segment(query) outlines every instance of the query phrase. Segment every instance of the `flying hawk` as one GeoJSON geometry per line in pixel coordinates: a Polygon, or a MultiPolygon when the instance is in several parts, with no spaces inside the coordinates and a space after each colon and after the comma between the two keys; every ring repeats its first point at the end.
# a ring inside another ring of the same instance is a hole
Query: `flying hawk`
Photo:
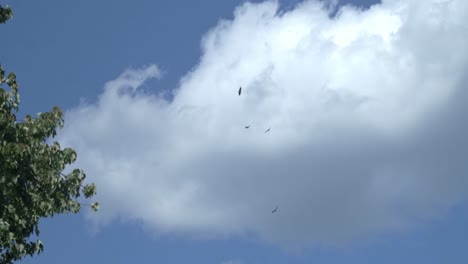
{"type": "Polygon", "coordinates": [[[242,87],[240,87],[238,91],[238,94],[240,97],[241,93],[242,87]]]}
{"type": "Polygon", "coordinates": [[[250,125],[244,127],[247,129],[250,128],[250,125]]]}
{"type": "Polygon", "coordinates": [[[269,128],[263,133],[266,133],[270,131],[270,128],[269,128]]]}
{"type": "Polygon", "coordinates": [[[277,211],[278,207],[277,205],[276,208],[271,212],[274,213],[277,211]]]}

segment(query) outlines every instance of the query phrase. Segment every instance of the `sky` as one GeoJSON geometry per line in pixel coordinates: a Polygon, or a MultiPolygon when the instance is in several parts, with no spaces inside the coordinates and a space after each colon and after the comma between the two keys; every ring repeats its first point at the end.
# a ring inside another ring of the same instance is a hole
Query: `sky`
{"type": "Polygon", "coordinates": [[[467,111],[468,27],[468,2],[464,0],[304,1],[131,1],[80,1],[72,4],[56,0],[45,0],[40,2],[2,1],[12,7],[15,17],[0,27],[0,62],[7,71],[15,71],[20,85],[21,104],[18,116],[46,111],[56,104],[65,110],[65,127],[54,140],[77,151],[78,159],[74,166],[85,170],[88,181],[96,183],[100,210],[95,214],[85,207],[79,215],[63,215],[41,221],[41,237],[45,245],[44,253],[18,263],[203,263],[226,264],[281,263],[460,263],[467,259],[468,185],[468,125],[463,117],[467,111]]]}

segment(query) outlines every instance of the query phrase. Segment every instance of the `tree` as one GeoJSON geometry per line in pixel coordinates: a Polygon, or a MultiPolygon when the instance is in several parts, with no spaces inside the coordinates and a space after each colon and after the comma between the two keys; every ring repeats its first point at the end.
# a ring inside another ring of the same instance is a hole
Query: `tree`
{"type": "MultiPolygon", "coordinates": [[[[23,122],[17,122],[16,117],[20,100],[18,92],[19,87],[14,73],[6,74],[0,64],[0,255],[0,263],[11,263],[28,255],[32,256],[43,251],[43,243],[39,240],[32,240],[31,235],[39,236],[38,222],[40,218],[51,217],[56,214],[69,213],[78,213],[82,205],[77,199],[82,195],[87,199],[96,194],[96,188],[94,184],[82,185],[86,176],[82,170],[76,169],[66,175],[62,173],[67,165],[71,165],[77,158],[76,152],[70,148],[61,148],[58,142],[54,142],[51,146],[45,141],[56,136],[58,127],[62,128],[64,124],[63,113],[61,109],[54,106],[50,112],[38,113],[36,119],[27,114],[23,122]],[[8,86],[10,91],[5,90],[2,86],[8,86]]],[[[14,14],[7,5],[4,9],[0,4],[0,24],[4,23],[14,14]]],[[[98,202],[89,205],[95,212],[98,208],[98,202]]]]}

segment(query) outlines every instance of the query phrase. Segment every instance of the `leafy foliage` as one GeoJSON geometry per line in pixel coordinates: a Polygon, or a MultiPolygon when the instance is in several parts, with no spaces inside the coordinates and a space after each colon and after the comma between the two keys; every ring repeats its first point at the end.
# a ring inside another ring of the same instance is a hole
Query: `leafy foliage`
{"type": "MultiPolygon", "coordinates": [[[[23,122],[17,122],[16,117],[20,99],[18,92],[19,86],[14,73],[6,74],[0,64],[0,252],[1,256],[0,263],[11,263],[28,255],[32,256],[43,251],[43,243],[39,240],[31,242],[30,235],[39,236],[39,218],[48,217],[63,213],[78,213],[82,205],[77,199],[82,195],[87,199],[96,194],[96,188],[94,184],[82,185],[86,176],[83,171],[76,169],[67,175],[61,174],[66,166],[71,164],[77,159],[77,154],[73,149],[60,147],[59,143],[55,142],[51,145],[47,144],[46,140],[56,136],[58,127],[62,128],[64,124],[63,113],[60,108],[55,107],[49,112],[38,114],[36,118],[27,115],[23,122]],[[10,91],[3,89],[5,85],[9,87],[10,91]]],[[[11,8],[0,6],[0,23],[5,23],[12,15],[11,8]]],[[[95,212],[98,208],[98,203],[92,203],[91,207],[95,212]]]]}
{"type": "Polygon", "coordinates": [[[4,23],[13,16],[13,14],[11,8],[7,5],[4,9],[0,4],[0,24],[4,23]]]}

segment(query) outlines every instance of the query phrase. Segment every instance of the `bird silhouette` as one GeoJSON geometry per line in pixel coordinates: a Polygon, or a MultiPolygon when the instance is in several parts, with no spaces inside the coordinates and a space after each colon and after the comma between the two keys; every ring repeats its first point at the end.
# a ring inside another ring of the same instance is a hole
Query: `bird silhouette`
{"type": "Polygon", "coordinates": [[[242,87],[239,87],[238,93],[239,97],[241,95],[242,87]]]}
{"type": "Polygon", "coordinates": [[[247,129],[250,128],[250,125],[244,127],[247,129]]]}
{"type": "Polygon", "coordinates": [[[270,131],[270,128],[269,128],[263,133],[266,133],[270,131]]]}
{"type": "Polygon", "coordinates": [[[277,205],[276,208],[271,212],[274,213],[277,211],[278,207],[277,205]]]}

